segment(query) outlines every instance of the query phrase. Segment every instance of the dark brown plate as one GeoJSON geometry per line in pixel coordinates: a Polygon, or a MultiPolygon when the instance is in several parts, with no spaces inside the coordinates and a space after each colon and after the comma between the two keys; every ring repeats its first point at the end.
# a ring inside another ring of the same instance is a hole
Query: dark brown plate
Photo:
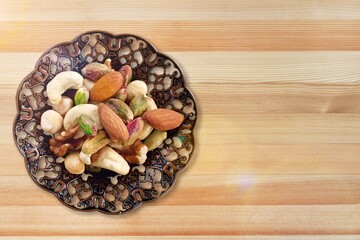
{"type": "Polygon", "coordinates": [[[177,173],[186,167],[190,161],[194,148],[194,138],[193,133],[196,123],[196,115],[197,111],[194,97],[186,87],[184,74],[176,63],[167,56],[159,52],[149,43],[140,37],[126,34],[120,35],[113,35],[107,32],[97,31],[82,34],[71,41],[59,44],[46,51],[39,59],[34,69],[20,84],[16,95],[17,113],[13,127],[14,140],[20,152],[24,157],[26,167],[31,178],[42,188],[52,193],[65,205],[73,209],[85,211],[97,210],[103,213],[116,214],[124,213],[139,207],[142,203],[156,199],[165,194],[174,183],[177,173]],[[80,71],[88,62],[104,62],[106,58],[111,58],[113,69],[118,70],[123,64],[129,64],[133,69],[133,79],[141,79],[147,83],[150,93],[159,108],[173,109],[184,114],[187,118],[179,128],[168,132],[168,137],[160,147],[148,153],[146,162],[140,166],[132,166],[129,175],[121,176],[109,171],[103,170],[98,173],[86,172],[81,175],[70,174],[64,167],[63,162],[49,151],[49,140],[51,136],[44,134],[40,126],[40,118],[43,112],[51,108],[48,103],[45,91],[47,83],[57,74],[66,70],[80,71]]]}

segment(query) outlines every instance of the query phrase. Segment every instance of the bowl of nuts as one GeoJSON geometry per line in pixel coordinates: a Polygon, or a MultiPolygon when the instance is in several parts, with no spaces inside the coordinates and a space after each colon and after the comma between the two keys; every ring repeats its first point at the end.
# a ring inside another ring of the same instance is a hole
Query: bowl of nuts
{"type": "Polygon", "coordinates": [[[149,201],[155,200],[164,195],[173,186],[177,174],[189,164],[194,150],[194,130],[197,118],[197,112],[195,100],[190,90],[186,87],[184,74],[177,63],[166,55],[159,52],[151,44],[140,37],[128,34],[116,35],[100,31],[83,33],[71,41],[59,44],[46,51],[37,62],[34,70],[26,76],[20,84],[16,95],[17,111],[13,127],[14,140],[25,161],[26,168],[33,181],[42,188],[52,193],[65,205],[75,210],[88,211],[97,211],[109,214],[122,214],[132,210],[149,201]]]}

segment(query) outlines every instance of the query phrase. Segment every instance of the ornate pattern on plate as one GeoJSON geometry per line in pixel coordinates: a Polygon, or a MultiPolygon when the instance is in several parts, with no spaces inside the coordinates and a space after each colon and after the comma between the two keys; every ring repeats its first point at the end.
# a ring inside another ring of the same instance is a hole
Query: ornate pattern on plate
{"type": "Polygon", "coordinates": [[[89,32],[79,36],[70,42],[63,43],[55,46],[44,53],[36,64],[35,70],[25,77],[19,86],[16,98],[18,113],[15,119],[13,131],[16,144],[24,157],[26,166],[30,176],[40,187],[53,193],[66,206],[79,210],[97,210],[101,212],[113,214],[126,212],[136,208],[144,202],[154,200],[166,193],[174,183],[176,174],[189,163],[194,149],[194,138],[193,133],[196,122],[196,106],[194,98],[185,85],[184,75],[178,65],[166,55],[157,52],[153,46],[139,37],[131,35],[114,35],[104,32],[89,32]],[[133,78],[145,81],[149,88],[149,92],[159,107],[173,109],[182,113],[186,116],[185,120],[179,128],[168,132],[168,138],[160,147],[148,153],[147,161],[143,165],[137,166],[132,166],[129,174],[125,176],[117,175],[111,171],[103,170],[99,173],[87,172],[81,175],[70,174],[63,166],[63,158],[58,158],[49,151],[49,143],[50,135],[45,135],[40,126],[40,118],[42,113],[50,108],[45,91],[47,83],[57,74],[67,70],[80,71],[87,63],[95,61],[102,62],[111,57],[113,68],[117,70],[124,64],[129,64],[133,69],[133,78]]]}

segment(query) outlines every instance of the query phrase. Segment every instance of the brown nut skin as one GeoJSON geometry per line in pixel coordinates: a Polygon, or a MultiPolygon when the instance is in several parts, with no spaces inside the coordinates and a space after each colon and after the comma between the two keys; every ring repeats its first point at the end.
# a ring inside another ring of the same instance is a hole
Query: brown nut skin
{"type": "Polygon", "coordinates": [[[117,152],[130,164],[135,164],[139,165],[144,163],[146,159],[146,155],[148,151],[148,150],[147,146],[143,144],[140,140],[136,140],[132,145],[128,146],[124,146],[123,148],[119,149],[113,149],[117,152]]]}
{"type": "Polygon", "coordinates": [[[175,111],[166,109],[153,109],[155,110],[148,111],[143,114],[144,119],[149,125],[155,129],[163,131],[174,129],[181,125],[181,124],[184,120],[184,116],[181,114],[175,111]]]}
{"type": "Polygon", "coordinates": [[[109,137],[110,137],[111,141],[115,142],[124,141],[128,139],[129,137],[129,133],[127,128],[122,119],[112,110],[106,105],[102,103],[100,103],[98,107],[98,112],[100,120],[109,137]]]}
{"type": "Polygon", "coordinates": [[[67,152],[81,148],[82,145],[86,139],[86,136],[76,139],[74,139],[75,133],[76,135],[78,128],[79,130],[79,126],[77,126],[69,130],[55,134],[55,136],[49,140],[50,147],[50,151],[52,151],[56,156],[60,157],[65,156],[67,152]]]}
{"type": "Polygon", "coordinates": [[[106,105],[111,109],[126,123],[127,123],[133,120],[134,119],[134,115],[132,111],[128,105],[124,102],[119,99],[115,98],[111,98],[104,102],[105,106],[106,105]]]}
{"type": "Polygon", "coordinates": [[[96,81],[106,74],[110,72],[110,68],[104,64],[98,63],[99,62],[94,62],[86,65],[81,71],[81,72],[84,77],[84,78],[88,79],[92,81],[96,81]]]}
{"type": "Polygon", "coordinates": [[[131,82],[133,73],[132,68],[128,65],[123,65],[119,70],[119,71],[123,76],[125,80],[124,85],[125,87],[131,82]]]}
{"type": "Polygon", "coordinates": [[[117,93],[124,83],[124,78],[121,73],[115,71],[107,74],[102,77],[98,80],[90,91],[90,96],[89,100],[92,101],[97,102],[101,102],[108,99],[117,93]]]}

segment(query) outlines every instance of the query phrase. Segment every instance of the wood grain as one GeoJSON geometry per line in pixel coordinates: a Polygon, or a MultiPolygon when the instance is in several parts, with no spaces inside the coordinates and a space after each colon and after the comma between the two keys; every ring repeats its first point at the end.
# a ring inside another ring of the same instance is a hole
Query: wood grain
{"type": "MultiPolygon", "coordinates": [[[[295,235],[274,235],[240,236],[223,236],[217,235],[215,236],[204,235],[200,236],[191,236],[191,239],[200,240],[207,240],[211,239],[218,240],[224,239],[249,240],[276,240],[280,239],[293,240],[300,240],[298,239],[307,240],[331,240],[335,239],[354,240],[358,240],[358,235],[295,235]]],[[[0,240],[45,240],[57,240],[60,238],[57,236],[39,236],[33,237],[25,236],[20,236],[12,237],[7,236],[5,237],[0,237],[0,240]]],[[[140,240],[144,239],[143,235],[140,237],[124,236],[126,237],[116,236],[108,236],[104,237],[98,236],[86,236],[86,239],[93,240],[140,240]]],[[[146,239],[155,240],[170,239],[166,236],[147,236],[146,239]]],[[[180,240],[189,239],[189,236],[171,236],[171,239],[180,240]]],[[[67,239],[72,240],[79,240],[84,239],[84,237],[74,236],[66,236],[67,239]]]]}
{"type": "Polygon", "coordinates": [[[360,234],[360,225],[353,219],[360,214],[360,208],[359,204],[323,205],[275,205],[271,206],[259,205],[230,205],[226,206],[222,205],[216,206],[212,205],[194,206],[164,206],[152,203],[135,211],[130,215],[118,216],[101,215],[94,212],[87,213],[74,211],[63,206],[27,206],[0,207],[0,214],[8,217],[0,219],[0,232],[4,235],[31,235],[35,232],[40,236],[69,235],[75,236],[84,235],[100,236],[105,233],[109,236],[119,235],[123,236],[132,235],[158,235],[162,236],[175,235],[262,235],[299,234],[306,233],[311,235],[332,234],[360,234]],[[45,220],[50,216],[57,216],[61,211],[61,217],[52,217],[50,222],[45,220]],[[161,226],[155,227],[155,222],[160,222],[161,226]],[[221,225],[217,220],[213,218],[221,219],[221,225]],[[13,228],[7,228],[9,224],[13,228]],[[81,229],[78,228],[81,222],[81,229]],[[16,231],[21,228],[21,232],[16,231]]]}
{"type": "Polygon", "coordinates": [[[336,20],[355,19],[359,20],[360,3],[356,0],[347,0],[346,2],[338,0],[331,0],[315,1],[311,0],[295,1],[273,0],[275,1],[259,0],[255,1],[251,0],[245,0],[241,1],[233,0],[217,1],[209,0],[197,1],[193,0],[181,1],[171,1],[165,2],[161,0],[144,1],[138,0],[129,1],[124,4],[114,0],[109,0],[99,8],[99,2],[78,1],[64,0],[60,2],[54,2],[44,12],[44,8],[49,3],[45,0],[31,1],[15,1],[7,0],[2,2],[0,21],[47,21],[51,20],[62,21],[87,21],[92,19],[103,20],[118,20],[121,13],[121,20],[147,20],[151,19],[158,20],[198,20],[221,19],[263,20],[320,19],[332,19],[336,20]]]}
{"type": "Polygon", "coordinates": [[[292,1],[277,0],[169,1],[159,0],[147,1],[137,0],[125,2],[110,0],[103,4],[95,1],[20,1],[0,0],[0,124],[2,131],[0,135],[0,239],[58,239],[66,236],[68,240],[89,239],[175,239],[236,239],[253,240],[276,239],[305,240],[360,239],[360,42],[360,2],[356,0],[292,1]],[[12,134],[12,123],[15,113],[15,95],[18,84],[32,69],[43,51],[55,44],[72,39],[82,32],[97,29],[118,33],[132,33],[142,36],[179,63],[186,75],[187,84],[194,93],[197,100],[199,122],[196,131],[196,145],[193,160],[186,170],[180,174],[173,189],[162,198],[124,216],[110,216],[97,213],[82,213],[66,208],[52,195],[40,189],[28,176],[23,161],[14,144],[12,134]]]}
{"type": "MultiPolygon", "coordinates": [[[[296,113],[358,113],[360,109],[360,104],[348,104],[360,101],[360,51],[345,51],[277,52],[269,53],[265,51],[257,52],[247,52],[167,52],[171,57],[180,62],[187,62],[183,67],[187,77],[189,87],[197,90],[193,92],[198,99],[198,104],[201,111],[218,114],[223,113],[296,113]],[[227,108],[222,107],[225,101],[227,108]],[[216,71],[208,71],[208,69],[216,69],[216,71]],[[267,101],[260,101],[263,97],[267,101]],[[216,99],[222,99],[221,103],[216,99]]],[[[13,105],[12,98],[19,80],[26,76],[33,68],[36,61],[42,53],[0,53],[0,58],[7,59],[0,67],[0,76],[2,80],[0,84],[0,98],[13,105]],[[25,62],[20,70],[13,62],[21,59],[25,62]]]]}
{"type": "MultiPolygon", "coordinates": [[[[178,180],[174,188],[158,202],[163,206],[191,206],[214,205],[220,206],[229,205],[306,205],[335,204],[357,204],[360,197],[360,178],[359,174],[349,175],[271,175],[249,174],[210,175],[187,175],[178,180]],[[298,192],[302,192],[302,197],[299,197],[298,192]]],[[[38,187],[31,180],[28,176],[0,176],[0,194],[5,196],[8,195],[17,195],[19,198],[13,199],[12,204],[18,206],[59,206],[58,200],[45,191],[38,191],[38,187]]],[[[0,199],[0,206],[7,206],[7,199],[0,199]]]]}
{"type": "Polygon", "coordinates": [[[149,40],[162,51],[245,51],[276,50],[280,51],[289,50],[297,51],[312,50],[360,50],[358,43],[360,39],[360,20],[293,20],[283,21],[279,20],[267,21],[245,20],[225,20],[187,21],[171,20],[165,21],[159,20],[137,21],[124,20],[118,21],[74,21],[70,22],[62,21],[0,21],[0,36],[4,36],[0,41],[0,52],[18,52],[45,51],[48,47],[44,47],[44,41],[49,46],[72,39],[80,33],[98,29],[115,33],[135,33],[149,40]],[[30,37],[36,35],[36,38],[30,37]]]}

